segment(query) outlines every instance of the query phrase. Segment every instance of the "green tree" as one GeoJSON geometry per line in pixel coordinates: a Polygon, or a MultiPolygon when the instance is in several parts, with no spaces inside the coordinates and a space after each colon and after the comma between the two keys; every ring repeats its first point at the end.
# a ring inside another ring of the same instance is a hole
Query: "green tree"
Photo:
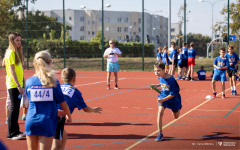
{"type": "Polygon", "coordinates": [[[190,33],[187,35],[187,39],[188,43],[193,42],[195,43],[194,49],[196,50],[197,55],[203,57],[203,56],[205,57],[206,56],[207,42],[208,44],[211,40],[212,39],[208,36],[204,36],[201,34],[196,34],[190,33]]]}
{"type": "MultiPolygon", "coordinates": [[[[240,0],[236,0],[236,2],[234,2],[230,3],[229,12],[229,14],[231,21],[229,25],[229,26],[231,30],[231,34],[234,34],[238,36],[240,31],[240,0]]],[[[228,26],[227,28],[228,12],[228,6],[226,6],[222,9],[221,14],[226,16],[225,17],[224,21],[225,20],[226,21],[221,22],[217,22],[214,27],[214,31],[217,32],[215,31],[220,31],[222,34],[223,37],[225,32],[226,35],[227,30],[228,26]]]]}

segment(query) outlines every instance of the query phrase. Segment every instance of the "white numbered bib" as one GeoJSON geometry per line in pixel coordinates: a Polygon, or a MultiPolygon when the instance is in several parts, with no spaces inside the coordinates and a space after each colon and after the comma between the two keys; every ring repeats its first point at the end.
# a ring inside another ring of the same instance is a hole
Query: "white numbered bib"
{"type": "Polygon", "coordinates": [[[32,88],[30,91],[31,101],[37,102],[52,101],[53,101],[53,89],[51,88],[32,88]]]}
{"type": "Polygon", "coordinates": [[[76,90],[71,87],[72,86],[65,85],[61,85],[61,87],[63,94],[69,96],[71,99],[75,91],[76,90]]]}
{"type": "Polygon", "coordinates": [[[204,72],[200,72],[200,75],[205,75],[207,73],[204,72]]]}

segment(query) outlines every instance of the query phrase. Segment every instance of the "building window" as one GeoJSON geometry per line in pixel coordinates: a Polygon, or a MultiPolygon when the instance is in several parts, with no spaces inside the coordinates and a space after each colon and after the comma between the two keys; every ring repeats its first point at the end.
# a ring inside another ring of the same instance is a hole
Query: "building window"
{"type": "Polygon", "coordinates": [[[90,25],[90,21],[88,21],[88,25],[90,25]]]}
{"type": "Polygon", "coordinates": [[[105,31],[106,29],[106,32],[108,32],[110,31],[110,27],[106,27],[105,31]]]}
{"type": "Polygon", "coordinates": [[[80,22],[84,22],[84,17],[80,17],[80,22]]]}
{"type": "Polygon", "coordinates": [[[92,35],[94,35],[95,34],[93,30],[92,35]]]}
{"type": "Polygon", "coordinates": [[[171,32],[175,32],[175,29],[173,28],[171,28],[171,32]]]}
{"type": "Polygon", "coordinates": [[[124,32],[128,32],[128,27],[124,27],[124,32]]]}
{"type": "Polygon", "coordinates": [[[136,32],[133,32],[133,35],[136,35],[136,32]]]}
{"type": "Polygon", "coordinates": [[[84,36],[80,36],[80,40],[84,40],[84,36]]]}
{"type": "Polygon", "coordinates": [[[93,26],[95,23],[95,21],[92,21],[93,26]]]}
{"type": "Polygon", "coordinates": [[[80,29],[80,31],[84,31],[84,26],[81,26],[80,29]]]}
{"type": "Polygon", "coordinates": [[[125,18],[124,21],[126,23],[128,23],[128,18],[125,18]]]}
{"type": "Polygon", "coordinates": [[[171,34],[171,39],[174,39],[175,37],[176,36],[172,36],[171,34]]]}
{"type": "Polygon", "coordinates": [[[120,41],[121,40],[121,36],[118,36],[117,39],[117,41],[120,41]]]}
{"type": "Polygon", "coordinates": [[[138,28],[138,31],[141,32],[141,28],[138,28]]]}
{"type": "Polygon", "coordinates": [[[133,25],[136,26],[136,22],[134,22],[133,25]]]}
{"type": "Polygon", "coordinates": [[[69,16],[69,20],[72,20],[71,16],[70,18],[69,16]]]}
{"type": "Polygon", "coordinates": [[[142,22],[140,17],[138,20],[139,25],[141,22],[142,22]]]}
{"type": "Polygon", "coordinates": [[[118,18],[117,21],[119,23],[121,23],[122,19],[123,18],[118,18]]]}
{"type": "Polygon", "coordinates": [[[121,27],[118,27],[117,30],[117,32],[121,32],[121,27]]]}
{"type": "Polygon", "coordinates": [[[110,23],[110,18],[108,17],[106,22],[109,23],[110,23]]]}
{"type": "Polygon", "coordinates": [[[92,32],[88,31],[88,35],[90,35],[90,33],[92,32]]]}

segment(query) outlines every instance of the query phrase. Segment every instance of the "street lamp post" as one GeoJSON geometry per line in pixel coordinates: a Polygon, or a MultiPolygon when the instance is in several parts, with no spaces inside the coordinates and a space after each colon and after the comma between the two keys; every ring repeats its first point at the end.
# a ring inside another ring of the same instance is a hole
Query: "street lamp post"
{"type": "MultiPolygon", "coordinates": [[[[211,4],[212,8],[212,41],[214,37],[213,36],[213,9],[214,5],[216,2],[223,1],[223,0],[214,1],[214,2],[203,0],[199,0],[199,2],[207,2],[211,4]]],[[[213,58],[213,43],[211,46],[211,58],[213,58]]]]}

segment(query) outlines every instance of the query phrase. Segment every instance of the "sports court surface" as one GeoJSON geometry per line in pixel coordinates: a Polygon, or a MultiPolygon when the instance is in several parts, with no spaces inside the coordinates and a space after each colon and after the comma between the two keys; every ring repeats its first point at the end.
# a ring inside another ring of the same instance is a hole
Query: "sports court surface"
{"type": "MultiPolygon", "coordinates": [[[[240,81],[237,82],[237,88],[238,96],[230,95],[229,82],[226,82],[226,99],[222,99],[218,93],[217,98],[207,100],[205,97],[212,94],[211,85],[211,79],[209,78],[205,81],[178,81],[181,91],[182,103],[183,107],[181,111],[180,119],[174,120],[170,110],[166,109],[163,120],[164,127],[163,132],[164,136],[164,140],[160,142],[155,142],[154,140],[157,134],[157,126],[156,122],[158,109],[157,100],[157,92],[150,90],[149,85],[159,83],[157,78],[153,72],[119,72],[119,90],[113,90],[113,75],[111,78],[111,90],[106,90],[106,72],[98,71],[77,71],[77,79],[76,86],[82,93],[86,103],[89,107],[99,106],[103,108],[102,114],[97,114],[85,113],[82,111],[75,110],[73,114],[73,123],[65,126],[68,136],[68,140],[65,149],[76,150],[74,149],[106,150],[123,149],[133,150],[146,149],[146,150],[157,149],[236,149],[240,150],[240,81]]],[[[7,124],[4,124],[5,120],[5,112],[4,108],[6,99],[5,70],[0,70],[0,80],[1,84],[0,89],[0,138],[10,150],[27,150],[26,139],[15,141],[6,139],[7,129],[7,124]]],[[[24,71],[25,79],[33,75],[33,71],[24,71]]],[[[24,131],[24,122],[20,119],[19,122],[21,131],[24,131]]],[[[221,87],[219,81],[217,84],[217,92],[220,93],[221,87]]],[[[58,72],[57,76],[60,80],[60,75],[58,72]]],[[[22,110],[19,117],[21,118],[22,110]]]]}

